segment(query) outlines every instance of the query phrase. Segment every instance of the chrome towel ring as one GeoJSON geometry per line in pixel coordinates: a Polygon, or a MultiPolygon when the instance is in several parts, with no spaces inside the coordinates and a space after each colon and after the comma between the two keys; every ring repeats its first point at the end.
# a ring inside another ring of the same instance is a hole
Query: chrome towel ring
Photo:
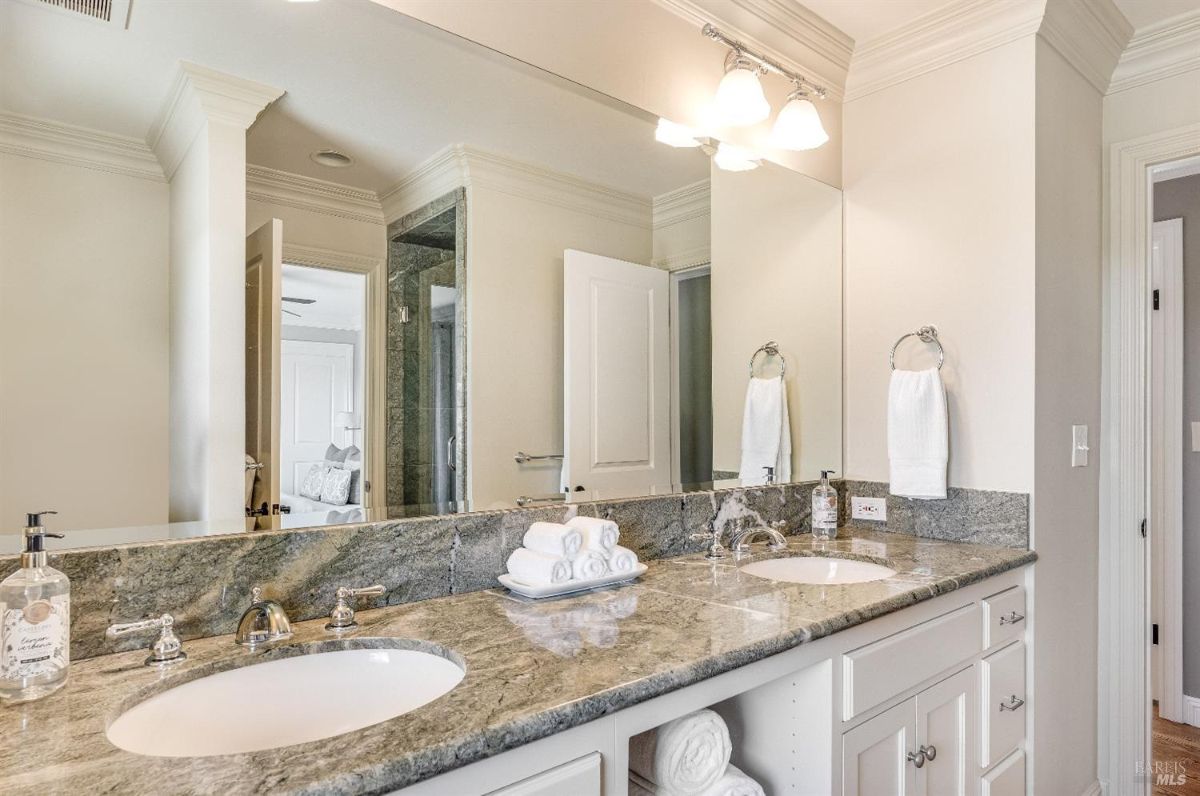
{"type": "Polygon", "coordinates": [[[937,328],[931,325],[922,326],[922,327],[915,332],[908,333],[901,336],[896,342],[891,349],[889,360],[892,370],[896,370],[895,361],[895,357],[896,351],[901,342],[910,337],[917,337],[923,342],[933,344],[937,346],[939,359],[937,367],[939,371],[944,364],[945,356],[944,349],[938,338],[937,328]]]}
{"type": "Polygon", "coordinates": [[[778,344],[774,341],[769,341],[757,349],[752,355],[749,364],[749,373],[752,378],[754,375],[754,365],[756,359],[761,352],[769,357],[777,357],[780,361],[781,367],[780,378],[785,377],[787,364],[786,360],[779,351],[778,344]]]}

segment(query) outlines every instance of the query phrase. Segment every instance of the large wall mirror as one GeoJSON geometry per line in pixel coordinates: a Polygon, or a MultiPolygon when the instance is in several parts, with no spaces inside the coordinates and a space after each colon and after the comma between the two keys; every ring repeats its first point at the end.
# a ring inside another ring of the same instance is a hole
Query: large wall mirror
{"type": "Polygon", "coordinates": [[[52,524],[76,546],[676,492],[698,485],[809,479],[841,465],[841,192],[769,161],[739,172],[717,168],[705,147],[679,148],[655,141],[655,116],[372,3],[213,0],[202,3],[135,3],[124,20],[96,21],[42,3],[0,2],[0,280],[0,541],[12,552],[26,512],[56,509],[52,524]],[[209,157],[164,153],[161,131],[193,86],[238,85],[241,80],[281,89],[238,142],[221,139],[219,123],[203,128],[209,157]],[[745,431],[747,394],[779,384],[789,429],[777,458],[756,456],[745,431]]]}

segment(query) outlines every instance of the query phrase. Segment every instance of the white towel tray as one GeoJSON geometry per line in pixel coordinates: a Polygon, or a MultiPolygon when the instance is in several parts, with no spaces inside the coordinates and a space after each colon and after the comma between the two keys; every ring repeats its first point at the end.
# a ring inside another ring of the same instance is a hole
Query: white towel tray
{"type": "Polygon", "coordinates": [[[585,591],[603,586],[626,582],[635,579],[649,570],[646,564],[639,562],[630,572],[610,573],[602,577],[588,580],[572,580],[557,584],[543,585],[530,585],[517,580],[507,573],[497,576],[500,583],[515,593],[532,598],[545,598],[585,591]]]}

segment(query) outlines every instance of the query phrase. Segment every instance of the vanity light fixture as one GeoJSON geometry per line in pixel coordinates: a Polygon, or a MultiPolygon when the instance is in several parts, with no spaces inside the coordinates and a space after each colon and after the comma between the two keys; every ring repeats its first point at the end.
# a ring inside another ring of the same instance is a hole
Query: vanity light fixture
{"type": "Polygon", "coordinates": [[[730,48],[725,64],[726,73],[718,87],[714,107],[724,122],[733,126],[743,126],[763,121],[771,112],[758,78],[770,72],[789,79],[795,87],[776,122],[772,135],[772,143],[781,148],[798,150],[817,147],[828,140],[816,109],[809,97],[826,98],[826,89],[768,57],[747,48],[743,43],[727,36],[711,24],[705,24],[702,30],[703,35],[730,48]]]}
{"type": "Polygon", "coordinates": [[[713,162],[720,168],[727,171],[748,171],[757,168],[761,165],[761,159],[748,149],[721,141],[713,158],[713,162]]]}
{"type": "Polygon", "coordinates": [[[701,146],[700,136],[690,128],[663,118],[659,118],[654,137],[658,142],[679,148],[688,148],[701,146]]]}

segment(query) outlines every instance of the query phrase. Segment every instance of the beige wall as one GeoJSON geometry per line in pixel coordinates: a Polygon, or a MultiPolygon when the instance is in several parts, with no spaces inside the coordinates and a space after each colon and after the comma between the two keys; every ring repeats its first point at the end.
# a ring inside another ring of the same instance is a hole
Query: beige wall
{"type": "Polygon", "coordinates": [[[562,453],[563,443],[563,252],[570,248],[648,265],[651,257],[651,226],[649,210],[644,225],[637,226],[477,185],[468,189],[468,249],[467,268],[469,423],[468,435],[469,489],[474,508],[508,507],[517,496],[559,492],[561,467],[557,461],[541,465],[517,465],[513,460],[514,452],[562,453]]]}
{"type": "Polygon", "coordinates": [[[285,246],[292,245],[311,247],[376,258],[383,260],[386,256],[386,226],[382,223],[373,223],[285,205],[249,196],[246,201],[246,230],[251,232],[272,218],[279,218],[283,223],[283,238],[285,246]]]}
{"type": "Polygon", "coordinates": [[[8,154],[0,154],[0,340],[0,525],[5,534],[22,528],[25,512],[56,508],[61,514],[47,523],[54,530],[165,523],[168,509],[168,186],[164,183],[8,154]]]}
{"type": "Polygon", "coordinates": [[[1200,69],[1194,69],[1141,86],[1107,95],[1103,102],[1104,144],[1121,142],[1190,125],[1200,124],[1200,69]]]}
{"type": "MultiPolygon", "coordinates": [[[[445,2],[441,0],[374,0],[382,4],[663,117],[699,127],[723,72],[724,48],[700,35],[700,22],[684,19],[653,0],[575,0],[571,2],[545,2],[541,0],[510,0],[506,2],[445,2]],[[563,31],[587,31],[587,36],[563,35],[563,31]]],[[[770,152],[771,158],[836,187],[841,184],[842,155],[841,148],[842,111],[839,103],[833,99],[817,102],[830,142],[815,150],[800,153],[770,152]]],[[[841,75],[845,70],[793,40],[779,43],[810,73],[841,75]]],[[[766,122],[750,129],[712,130],[724,140],[762,146],[775,114],[766,122]]],[[[775,112],[781,108],[791,86],[781,77],[768,77],[762,82],[775,112]]],[[[760,23],[754,32],[774,41],[781,34],[760,23]]],[[[719,1],[710,4],[723,13],[735,10],[719,1]]]]}
{"type": "MultiPolygon", "coordinates": [[[[1034,43],[1030,36],[845,104],[845,468],[847,477],[887,482],[886,409],[889,373],[888,352],[899,336],[928,323],[938,327],[947,356],[942,373],[948,393],[951,426],[949,476],[951,486],[1029,492],[1033,486],[1034,392],[1034,43]]],[[[896,359],[913,367],[930,361],[911,338],[896,359]]]]}
{"type": "Polygon", "coordinates": [[[842,197],[837,189],[769,163],[748,173],[712,169],[712,325],[714,470],[737,471],[740,465],[741,432],[750,355],[763,343],[775,339],[787,361],[788,404],[792,435],[792,479],[818,479],[820,469],[842,470],[842,344],[842,197]]]}

